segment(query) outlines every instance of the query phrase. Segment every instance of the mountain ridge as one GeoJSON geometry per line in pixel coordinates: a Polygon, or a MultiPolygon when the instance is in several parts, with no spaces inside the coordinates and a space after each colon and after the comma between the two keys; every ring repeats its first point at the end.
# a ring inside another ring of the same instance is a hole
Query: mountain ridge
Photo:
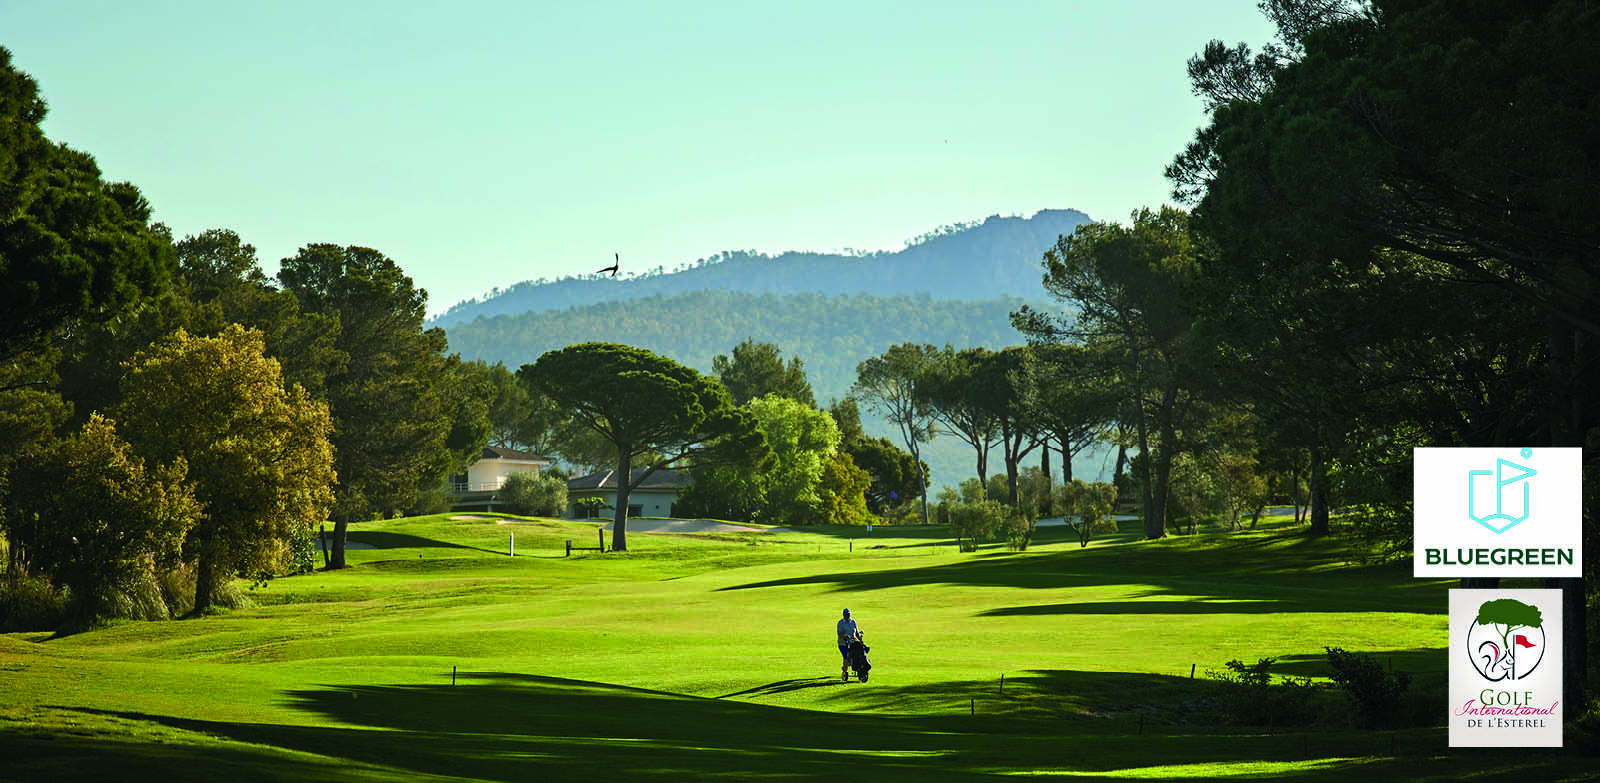
{"type": "Polygon", "coordinates": [[[981,222],[930,232],[901,250],[860,255],[790,251],[773,256],[747,251],[727,251],[676,270],[618,279],[596,275],[521,282],[488,297],[457,303],[429,323],[446,329],[486,317],[532,313],[705,290],[779,294],[818,293],[831,295],[860,293],[886,297],[925,294],[933,299],[974,301],[1011,297],[1032,300],[1044,298],[1039,264],[1045,250],[1052,248],[1058,238],[1093,220],[1076,209],[1044,209],[1029,217],[992,215],[981,222]]]}

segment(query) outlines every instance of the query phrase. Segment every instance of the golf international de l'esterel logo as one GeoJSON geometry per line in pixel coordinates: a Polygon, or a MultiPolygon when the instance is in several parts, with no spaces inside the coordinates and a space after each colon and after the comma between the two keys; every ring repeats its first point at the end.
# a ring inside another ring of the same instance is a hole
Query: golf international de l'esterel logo
{"type": "Polygon", "coordinates": [[[1415,550],[1414,572],[1415,576],[1581,576],[1581,448],[1506,449],[1486,448],[1421,448],[1414,451],[1415,485],[1415,550]]]}
{"type": "Polygon", "coordinates": [[[1451,711],[1449,734],[1451,747],[1556,747],[1562,745],[1560,618],[1561,590],[1450,590],[1450,675],[1451,711]]]}

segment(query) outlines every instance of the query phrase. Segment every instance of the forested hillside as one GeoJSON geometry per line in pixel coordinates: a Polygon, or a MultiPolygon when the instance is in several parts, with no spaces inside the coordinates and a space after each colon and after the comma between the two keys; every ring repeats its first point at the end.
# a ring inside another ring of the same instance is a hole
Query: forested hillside
{"type": "Polygon", "coordinates": [[[511,369],[533,361],[546,351],[585,341],[617,342],[646,348],[708,373],[714,355],[725,354],[746,337],[777,344],[787,356],[800,357],[820,401],[844,395],[855,378],[856,364],[896,343],[915,342],[939,345],[1000,347],[1022,343],[1022,338],[1010,325],[1009,314],[1025,302],[1011,297],[981,301],[944,301],[925,296],[878,297],[864,294],[831,296],[809,293],[784,296],[723,291],[701,291],[687,294],[603,303],[548,312],[486,318],[448,328],[450,347],[464,358],[503,362],[511,369]]]}
{"type": "MultiPolygon", "coordinates": [[[[714,355],[727,354],[745,338],[777,344],[785,356],[800,357],[820,404],[847,394],[859,362],[901,342],[998,348],[1023,343],[1023,337],[1011,327],[1009,317],[1025,300],[1002,297],[983,301],[952,301],[923,296],[826,295],[807,293],[785,296],[724,291],[701,291],[687,294],[602,303],[556,311],[486,318],[448,328],[450,349],[469,359],[501,362],[513,369],[534,361],[546,351],[585,341],[617,342],[646,348],[704,372],[710,372],[714,355]]],[[[934,485],[954,484],[974,472],[971,450],[952,437],[938,438],[924,454],[932,469],[934,485]]],[[[869,416],[865,424],[874,435],[894,436],[882,423],[869,416]]],[[[1099,454],[1085,456],[1083,469],[1098,472],[1099,454]]],[[[1027,302],[1036,308],[1055,309],[1037,301],[1027,302]]]]}
{"type": "Polygon", "coordinates": [[[1007,297],[1042,299],[1040,260],[1045,250],[1091,218],[1075,210],[1042,210],[1030,218],[993,216],[982,222],[942,228],[918,238],[902,251],[861,255],[789,252],[774,256],[744,251],[725,252],[674,272],[630,268],[625,250],[621,262],[623,273],[639,273],[637,277],[594,276],[521,282],[482,301],[472,300],[455,305],[432,323],[447,328],[485,316],[527,313],[706,290],[785,294],[812,292],[834,295],[864,293],[883,296],[924,294],[938,300],[980,300],[1007,297]]]}

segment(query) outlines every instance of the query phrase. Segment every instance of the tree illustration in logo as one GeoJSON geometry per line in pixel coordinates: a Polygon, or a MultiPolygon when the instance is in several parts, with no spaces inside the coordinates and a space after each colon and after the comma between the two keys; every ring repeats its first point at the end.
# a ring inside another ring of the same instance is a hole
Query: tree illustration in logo
{"type": "Polygon", "coordinates": [[[1543,623],[1540,608],[1510,598],[1490,600],[1480,606],[1473,628],[1469,630],[1468,645],[1475,667],[1488,680],[1520,679],[1532,673],[1543,656],[1543,623]],[[1520,650],[1537,650],[1537,657],[1519,666],[1518,659],[1520,650]],[[1525,628],[1529,633],[1514,633],[1525,628]],[[1498,644],[1493,636],[1498,635],[1498,644]]]}

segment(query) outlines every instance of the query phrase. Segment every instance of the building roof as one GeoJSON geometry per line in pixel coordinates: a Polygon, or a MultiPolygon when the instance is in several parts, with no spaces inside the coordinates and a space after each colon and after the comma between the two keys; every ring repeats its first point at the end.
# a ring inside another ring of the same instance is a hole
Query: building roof
{"type": "MultiPolygon", "coordinates": [[[[642,484],[636,483],[647,468],[635,468],[631,473],[631,483],[635,483],[633,489],[679,489],[693,484],[693,479],[686,471],[668,470],[656,470],[647,477],[642,484]]],[[[608,470],[572,479],[567,482],[568,490],[617,489],[616,471],[608,470]]]]}
{"type": "Polygon", "coordinates": [[[547,464],[551,462],[550,458],[538,456],[517,450],[508,448],[493,446],[485,446],[480,459],[497,459],[509,461],[537,462],[547,464]]]}

